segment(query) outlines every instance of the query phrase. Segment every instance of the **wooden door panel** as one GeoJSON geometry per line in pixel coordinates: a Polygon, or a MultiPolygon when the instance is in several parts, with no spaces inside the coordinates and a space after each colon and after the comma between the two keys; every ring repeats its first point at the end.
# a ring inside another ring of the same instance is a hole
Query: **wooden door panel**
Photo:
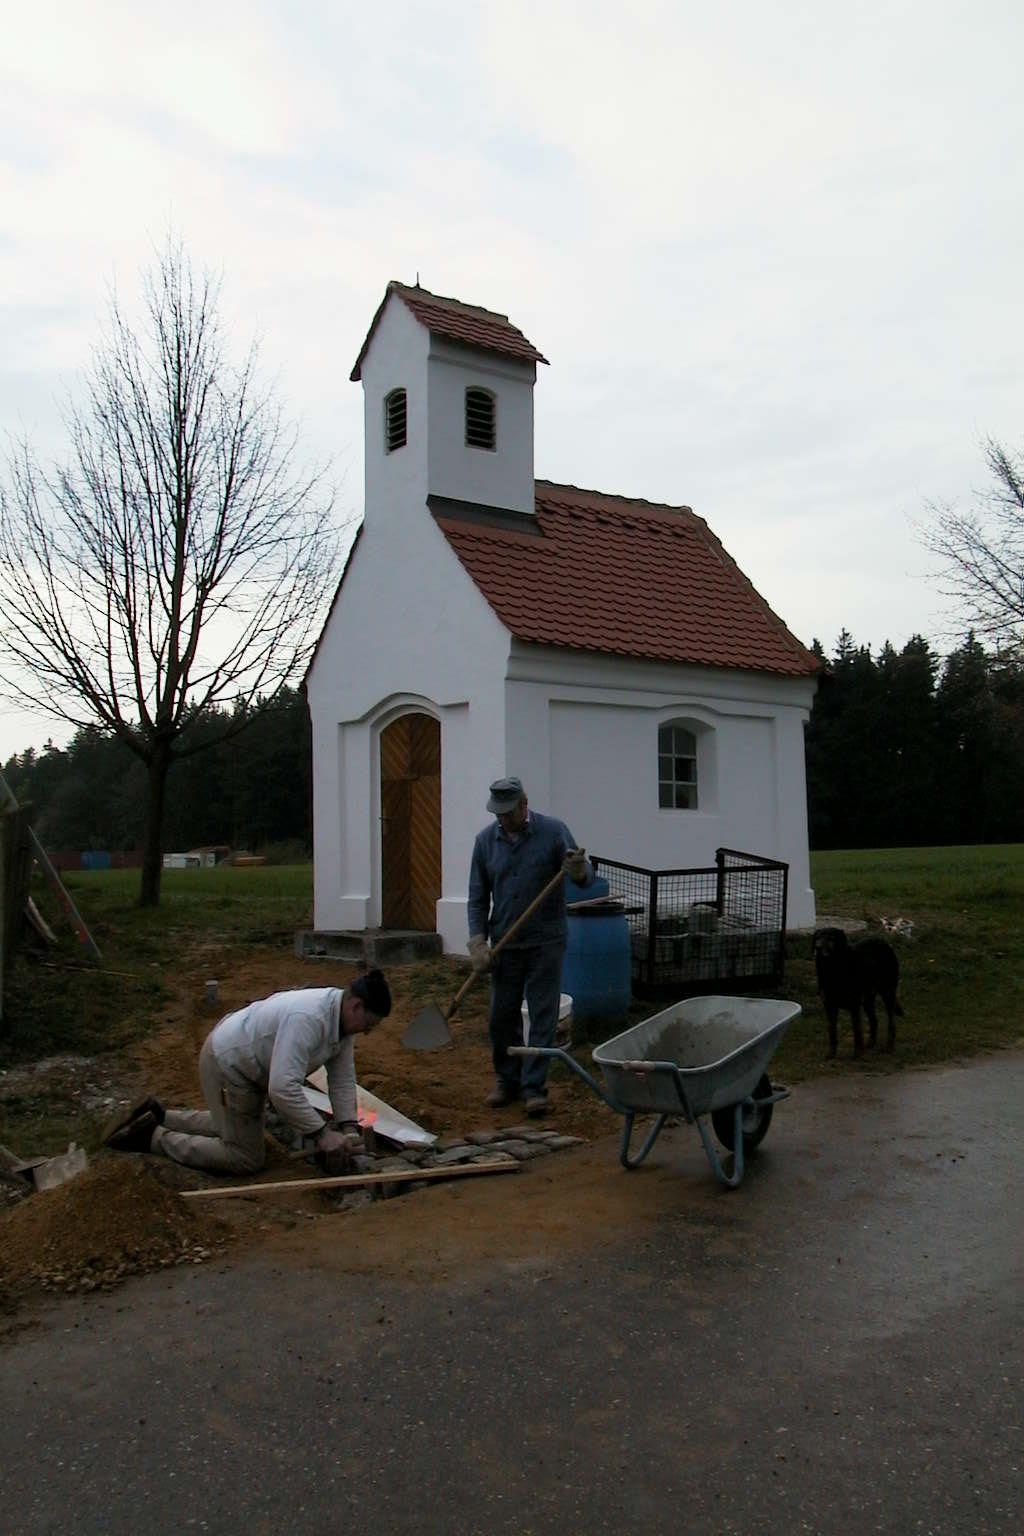
{"type": "Polygon", "coordinates": [[[382,925],[387,928],[404,928],[410,926],[409,830],[410,784],[405,780],[398,780],[382,785],[383,824],[382,829],[382,925]]]}
{"type": "Polygon", "coordinates": [[[433,931],[436,924],[436,903],[441,893],[440,779],[437,775],[413,780],[410,785],[410,887],[411,921],[414,928],[433,931]]]}
{"type": "Polygon", "coordinates": [[[392,722],[380,736],[382,830],[381,835],[382,925],[391,928],[408,928],[432,933],[436,925],[436,904],[441,892],[441,830],[440,725],[431,716],[413,712],[392,722]]]}

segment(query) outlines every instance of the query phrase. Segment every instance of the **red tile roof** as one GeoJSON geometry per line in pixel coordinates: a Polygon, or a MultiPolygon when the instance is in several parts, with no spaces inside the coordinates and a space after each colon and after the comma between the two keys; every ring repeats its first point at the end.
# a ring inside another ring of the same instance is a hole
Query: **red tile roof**
{"type": "Polygon", "coordinates": [[[410,287],[394,280],[389,282],[385,296],[375,315],[350,376],[353,381],[360,380],[362,364],[388,299],[393,292],[404,302],[414,316],[431,334],[455,343],[501,354],[523,362],[548,363],[546,359],[510,321],[507,316],[454,299],[433,294],[418,286],[410,287]]]}
{"type": "Polygon", "coordinates": [[[521,641],[657,661],[746,669],[792,676],[813,675],[821,663],[792,634],[751,585],[705,522],[690,510],[540,481],[536,482],[536,519],[431,498],[435,519],[459,559],[505,627],[521,641]]]}

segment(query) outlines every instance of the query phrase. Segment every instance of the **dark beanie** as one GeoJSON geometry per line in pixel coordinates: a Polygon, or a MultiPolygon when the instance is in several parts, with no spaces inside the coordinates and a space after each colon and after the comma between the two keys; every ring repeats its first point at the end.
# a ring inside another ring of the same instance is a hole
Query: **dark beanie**
{"type": "Polygon", "coordinates": [[[361,999],[368,1010],[379,1018],[384,1018],[390,1014],[392,1005],[391,993],[383,973],[378,969],[372,969],[357,977],[348,988],[353,994],[361,999]]]}

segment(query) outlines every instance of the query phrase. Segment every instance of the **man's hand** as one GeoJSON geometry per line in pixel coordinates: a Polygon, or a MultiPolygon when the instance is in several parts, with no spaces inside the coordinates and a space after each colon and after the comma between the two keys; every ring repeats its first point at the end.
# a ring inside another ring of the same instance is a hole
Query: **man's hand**
{"type": "Polygon", "coordinates": [[[316,1138],[316,1151],[325,1153],[339,1151],[347,1149],[349,1145],[348,1139],[344,1134],[325,1124],[323,1129],[316,1138]]]}
{"type": "Polygon", "coordinates": [[[590,874],[590,866],[584,849],[576,849],[567,851],[563,864],[563,874],[566,879],[577,885],[584,885],[589,882],[590,874]]]}
{"type": "Polygon", "coordinates": [[[351,1152],[355,1154],[365,1151],[365,1142],[362,1129],[358,1121],[346,1121],[341,1124],[340,1129],[345,1143],[351,1152]]]}
{"type": "Polygon", "coordinates": [[[468,949],[474,973],[480,974],[489,970],[492,962],[491,952],[486,940],[482,934],[470,936],[468,944],[468,949]]]}

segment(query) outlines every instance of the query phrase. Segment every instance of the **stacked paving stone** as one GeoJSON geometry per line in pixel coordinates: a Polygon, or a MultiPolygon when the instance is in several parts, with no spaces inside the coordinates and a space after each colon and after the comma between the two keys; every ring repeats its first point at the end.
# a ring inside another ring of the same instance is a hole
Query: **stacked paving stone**
{"type": "Polygon", "coordinates": [[[555,1131],[538,1129],[531,1126],[515,1126],[499,1131],[472,1131],[464,1138],[451,1138],[439,1141],[429,1148],[406,1148],[394,1159],[386,1160],[393,1166],[441,1167],[464,1163],[494,1162],[511,1157],[519,1162],[578,1144],[582,1138],[562,1135],[555,1131]]]}
{"type": "MultiPolygon", "coordinates": [[[[464,1164],[492,1164],[524,1161],[549,1154],[581,1143],[582,1138],[524,1125],[496,1131],[469,1132],[465,1138],[450,1138],[438,1141],[429,1147],[407,1147],[395,1154],[355,1157],[355,1170],[363,1173],[451,1167],[464,1164]]],[[[344,1210],[368,1203],[373,1199],[392,1198],[409,1191],[428,1187],[428,1181],[411,1180],[407,1183],[379,1185],[334,1195],[333,1203],[344,1210]]]]}

